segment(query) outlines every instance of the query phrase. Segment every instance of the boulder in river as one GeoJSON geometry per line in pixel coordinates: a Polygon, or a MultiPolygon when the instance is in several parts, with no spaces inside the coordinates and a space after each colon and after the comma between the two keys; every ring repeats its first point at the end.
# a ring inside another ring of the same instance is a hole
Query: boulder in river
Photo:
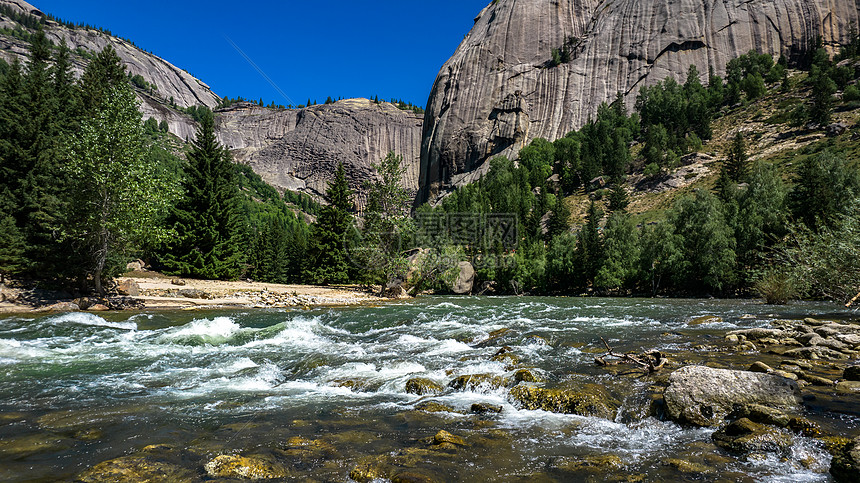
{"type": "Polygon", "coordinates": [[[176,483],[195,480],[197,475],[191,470],[149,455],[131,455],[103,462],[87,470],[77,477],[75,481],[87,483],[98,483],[110,481],[123,481],[176,483]]]}
{"type": "Polygon", "coordinates": [[[799,409],[799,389],[796,382],[776,375],[713,368],[702,366],[688,366],[675,371],[669,378],[669,385],[664,394],[666,411],[672,420],[700,426],[717,426],[737,407],[753,404],[788,410],[799,409]]]}
{"type": "Polygon", "coordinates": [[[262,479],[280,479],[290,477],[289,471],[282,465],[270,457],[256,456],[220,455],[206,464],[204,468],[209,476],[217,478],[262,479]]]}
{"type": "Polygon", "coordinates": [[[835,450],[831,464],[830,473],[837,482],[853,483],[860,482],[860,436],[851,442],[846,444],[835,450]]]}
{"type": "Polygon", "coordinates": [[[520,384],[511,390],[511,396],[526,410],[541,410],[558,413],[597,417],[606,419],[614,420],[620,405],[606,390],[603,386],[595,384],[588,384],[580,388],[560,388],[548,389],[524,384],[520,384]]]}
{"type": "Polygon", "coordinates": [[[746,418],[742,418],[715,432],[712,437],[715,444],[731,452],[740,454],[761,453],[776,453],[781,454],[789,451],[793,443],[793,439],[790,433],[757,423],[746,418]]]}
{"type": "Polygon", "coordinates": [[[433,394],[440,394],[443,390],[442,386],[432,380],[424,378],[411,378],[406,383],[406,392],[410,394],[420,395],[433,394]]]}

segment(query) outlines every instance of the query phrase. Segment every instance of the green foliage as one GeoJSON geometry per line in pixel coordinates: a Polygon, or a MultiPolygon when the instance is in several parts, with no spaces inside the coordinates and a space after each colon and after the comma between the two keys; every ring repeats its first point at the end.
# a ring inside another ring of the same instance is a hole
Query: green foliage
{"type": "Polygon", "coordinates": [[[726,160],[723,167],[728,178],[735,183],[740,183],[746,180],[748,165],[748,156],[746,152],[746,143],[743,135],[739,130],[734,137],[726,160]]]}
{"type": "Polygon", "coordinates": [[[842,98],[844,102],[849,103],[857,103],[860,99],[860,89],[857,85],[853,85],[853,84],[846,87],[843,93],[842,98]]]}
{"type": "Polygon", "coordinates": [[[815,230],[829,226],[838,217],[845,214],[852,200],[860,194],[860,175],[856,169],[849,167],[844,157],[825,150],[820,155],[807,157],[798,169],[795,179],[795,186],[791,194],[791,205],[793,214],[808,227],[815,230]]]}
{"type": "Polygon", "coordinates": [[[741,94],[745,95],[745,100],[750,103],[766,94],[767,90],[765,82],[777,82],[785,75],[785,61],[775,64],[773,58],[767,54],[758,54],[755,50],[730,61],[727,65],[727,82],[725,102],[729,105],[733,105],[742,101],[741,94]]]}
{"type": "Polygon", "coordinates": [[[765,300],[767,304],[778,305],[784,305],[794,298],[798,295],[797,286],[797,282],[790,271],[775,267],[769,267],[761,274],[756,279],[754,283],[754,290],[765,300]]]}
{"type": "Polygon", "coordinates": [[[750,268],[761,262],[761,259],[770,247],[784,237],[788,228],[788,190],[774,165],[758,162],[754,166],[748,180],[748,188],[740,195],[738,216],[735,225],[738,260],[742,268],[750,268]]]}
{"type": "Polygon", "coordinates": [[[16,226],[14,218],[7,215],[0,218],[0,284],[5,283],[5,279],[9,276],[16,275],[22,271],[26,265],[24,236],[16,226]]]}
{"type": "Polygon", "coordinates": [[[640,274],[643,284],[650,287],[652,295],[657,295],[664,283],[682,285],[688,264],[684,257],[684,241],[681,236],[675,233],[675,226],[667,220],[646,227],[640,237],[641,254],[640,259],[640,274]]]}
{"type": "Polygon", "coordinates": [[[685,261],[681,275],[688,287],[698,287],[719,291],[731,285],[736,279],[735,268],[736,256],[735,251],[736,243],[733,231],[726,221],[719,199],[705,190],[698,190],[694,197],[682,197],[672,209],[669,218],[682,244],[682,251],[685,261]]]}
{"type": "Polygon", "coordinates": [[[414,230],[409,216],[410,196],[402,184],[406,169],[402,162],[402,157],[391,152],[378,164],[373,165],[378,175],[378,179],[364,184],[368,194],[362,237],[362,245],[360,265],[365,267],[362,274],[370,283],[377,284],[384,289],[386,285],[397,280],[405,281],[408,264],[405,256],[404,245],[414,230]]]}
{"type": "Polygon", "coordinates": [[[837,90],[837,84],[830,77],[827,70],[817,65],[813,65],[811,70],[809,79],[812,89],[812,100],[809,115],[810,120],[820,126],[825,126],[830,123],[833,106],[833,96],[837,90]]]}
{"type": "Polygon", "coordinates": [[[135,97],[126,84],[119,84],[108,92],[91,117],[82,121],[79,133],[68,140],[68,160],[64,170],[70,178],[73,189],[72,211],[66,222],[66,233],[81,250],[87,262],[82,268],[94,279],[96,292],[103,293],[102,277],[111,253],[122,253],[130,248],[161,242],[171,234],[156,223],[172,202],[179,189],[172,178],[158,176],[157,167],[146,160],[143,140],[144,133],[135,97]]]}
{"type": "Polygon", "coordinates": [[[577,264],[576,249],[577,241],[578,237],[574,234],[566,232],[558,235],[552,238],[547,251],[546,260],[546,272],[547,280],[546,284],[549,290],[566,293],[575,288],[578,275],[579,268],[577,264]]]}
{"type": "Polygon", "coordinates": [[[327,206],[323,207],[316,222],[311,226],[307,268],[305,273],[308,280],[316,284],[329,284],[346,283],[350,281],[352,268],[348,255],[347,249],[350,243],[353,218],[351,214],[353,210],[353,194],[347,183],[343,164],[339,162],[334,178],[329,184],[326,194],[327,206]]]}
{"type": "Polygon", "coordinates": [[[599,288],[606,289],[618,289],[627,285],[636,279],[638,274],[640,253],[638,232],[630,217],[622,213],[615,213],[608,219],[604,232],[604,238],[601,263],[594,280],[594,285],[599,288]]]}
{"type": "Polygon", "coordinates": [[[581,270],[578,281],[581,286],[586,286],[593,282],[597,274],[603,258],[603,250],[602,241],[600,237],[600,221],[604,214],[593,201],[589,206],[585,223],[579,232],[577,242],[575,254],[576,260],[576,264],[581,270]]]}
{"type": "Polygon", "coordinates": [[[846,213],[837,217],[829,227],[823,227],[817,231],[802,227],[794,227],[784,242],[777,247],[772,258],[772,266],[783,271],[779,276],[791,281],[802,295],[823,297],[845,303],[850,303],[860,289],[860,203],[855,199],[850,204],[846,213]]]}
{"type": "Polygon", "coordinates": [[[168,225],[176,232],[176,236],[166,242],[161,251],[160,261],[167,273],[199,278],[232,280],[241,276],[243,271],[241,232],[239,213],[239,191],[236,171],[228,151],[219,144],[215,137],[213,115],[209,112],[203,116],[190,152],[183,182],[184,197],[177,203],[168,220],[168,225]]]}

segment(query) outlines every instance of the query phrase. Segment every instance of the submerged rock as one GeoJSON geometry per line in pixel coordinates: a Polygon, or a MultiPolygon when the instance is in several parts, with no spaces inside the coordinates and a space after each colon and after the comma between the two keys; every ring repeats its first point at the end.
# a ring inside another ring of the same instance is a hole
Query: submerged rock
{"type": "Polygon", "coordinates": [[[623,468],[624,465],[620,457],[614,454],[606,454],[604,455],[596,455],[581,457],[561,457],[551,464],[551,469],[569,472],[578,472],[582,471],[593,472],[600,472],[608,470],[615,470],[623,468]]]}
{"type": "Polygon", "coordinates": [[[451,407],[437,402],[429,401],[428,401],[417,404],[415,407],[416,410],[428,412],[455,412],[455,410],[451,407]]]}
{"type": "Polygon", "coordinates": [[[501,413],[503,409],[501,405],[495,405],[487,403],[476,403],[471,405],[471,412],[479,414],[494,413],[501,413]]]}
{"type": "Polygon", "coordinates": [[[677,458],[668,458],[663,460],[662,459],[662,464],[676,469],[682,473],[694,475],[702,475],[714,473],[714,469],[703,464],[677,458]]]}
{"type": "Polygon", "coordinates": [[[715,432],[712,437],[715,444],[729,451],[740,454],[759,453],[785,453],[790,450],[793,440],[790,434],[752,421],[746,418],[742,418],[715,432]]]}
{"type": "Polygon", "coordinates": [[[847,444],[841,445],[834,451],[830,471],[831,474],[837,482],[854,483],[860,482],[860,436],[847,444]]]}
{"type": "Polygon", "coordinates": [[[669,385],[664,394],[666,411],[672,420],[703,426],[717,426],[738,406],[757,404],[786,410],[799,409],[798,386],[794,381],[774,375],[722,369],[716,369],[703,366],[688,366],[674,372],[669,378],[669,385]]]}
{"type": "Polygon", "coordinates": [[[290,477],[289,470],[276,461],[272,457],[264,456],[255,456],[221,455],[207,463],[204,467],[207,474],[212,477],[221,478],[264,479],[273,479],[286,478],[290,477]]]}
{"type": "Polygon", "coordinates": [[[558,413],[597,417],[606,419],[614,420],[620,405],[613,397],[609,395],[604,387],[594,384],[588,384],[579,389],[563,388],[548,389],[527,385],[519,385],[513,388],[510,393],[513,399],[521,405],[523,409],[532,410],[541,410],[558,413]]]}
{"type": "Polygon", "coordinates": [[[85,483],[98,483],[124,481],[139,483],[182,483],[198,479],[195,471],[158,459],[152,456],[140,455],[132,455],[111,460],[100,463],[79,475],[75,481],[85,483]]]}
{"type": "Polygon", "coordinates": [[[60,451],[69,448],[71,441],[55,434],[46,433],[25,436],[0,439],[0,457],[12,459],[20,459],[37,454],[43,453],[60,451]]]}

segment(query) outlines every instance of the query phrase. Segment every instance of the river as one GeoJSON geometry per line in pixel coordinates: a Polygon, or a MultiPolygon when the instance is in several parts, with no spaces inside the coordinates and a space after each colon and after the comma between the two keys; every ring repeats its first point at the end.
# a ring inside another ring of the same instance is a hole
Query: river
{"type": "MultiPolygon", "coordinates": [[[[673,358],[740,368],[756,356],[713,351],[724,346],[723,333],[734,328],[764,327],[776,318],[849,317],[855,315],[833,304],[805,303],[778,308],[751,301],[552,298],[464,298],[432,297],[391,305],[303,310],[260,310],[92,314],[81,313],[0,318],[0,481],[49,481],[71,479],[101,462],[139,453],[149,445],[163,445],[160,461],[187,470],[184,479],[205,480],[204,464],[220,454],[261,455],[286,467],[291,478],[312,481],[349,481],[350,472],[359,465],[378,464],[440,481],[621,481],[714,480],[737,481],[828,481],[829,455],[815,439],[797,437],[789,455],[749,458],[729,455],[711,443],[712,430],[686,427],[654,417],[651,403],[657,379],[640,375],[634,367],[621,371],[595,366],[594,357],[603,353],[602,336],[618,351],[659,349],[673,358]],[[447,385],[458,376],[484,373],[510,379],[518,368],[529,368],[549,385],[572,381],[603,386],[622,403],[614,420],[519,409],[507,389],[490,383],[455,391],[447,385]],[[446,388],[439,396],[407,394],[406,381],[420,376],[446,388]],[[466,440],[454,451],[429,451],[430,439],[442,429],[466,440]],[[430,401],[447,406],[454,412],[420,412],[415,406],[430,401]],[[475,402],[501,407],[501,413],[475,414],[470,410],[475,402]],[[684,460],[707,467],[696,474],[668,462],[684,460]],[[505,346],[520,360],[492,358],[505,346]],[[720,317],[695,326],[688,322],[703,316],[720,317]],[[595,461],[593,467],[564,464],[571,461],[595,461]],[[617,463],[600,466],[600,458],[609,456],[617,463]]],[[[848,412],[816,415],[829,428],[850,437],[860,434],[860,414],[848,412]]]]}

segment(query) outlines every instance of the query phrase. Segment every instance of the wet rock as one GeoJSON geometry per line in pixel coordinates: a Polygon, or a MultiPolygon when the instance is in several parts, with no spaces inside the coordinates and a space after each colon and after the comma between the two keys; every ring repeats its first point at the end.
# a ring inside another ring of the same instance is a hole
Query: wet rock
{"type": "Polygon", "coordinates": [[[838,351],[850,350],[854,348],[851,346],[833,338],[829,338],[825,339],[817,344],[818,346],[825,347],[838,351]]]}
{"type": "Polygon", "coordinates": [[[55,434],[46,433],[11,438],[0,440],[0,457],[11,459],[20,459],[37,454],[61,451],[70,447],[71,441],[55,434]]]}
{"type": "Polygon", "coordinates": [[[860,381],[860,365],[852,365],[854,366],[849,366],[844,369],[843,374],[843,379],[849,381],[860,381]]]}
{"type": "Polygon", "coordinates": [[[790,434],[752,421],[746,418],[742,418],[715,432],[712,437],[715,444],[731,452],[740,454],[761,453],[774,453],[783,454],[790,450],[793,440],[790,434]]]}
{"type": "Polygon", "coordinates": [[[789,372],[781,370],[774,370],[771,374],[775,375],[789,379],[793,381],[797,381],[798,377],[796,373],[789,372]]]}
{"type": "Polygon", "coordinates": [[[288,439],[282,448],[284,456],[299,457],[305,460],[314,459],[318,460],[338,458],[340,456],[336,448],[332,444],[320,439],[312,440],[302,437],[296,436],[288,439]]]}
{"type": "Polygon", "coordinates": [[[608,470],[615,470],[623,468],[623,463],[620,457],[613,454],[608,454],[604,455],[596,455],[581,457],[560,457],[551,464],[551,468],[562,471],[571,472],[578,472],[582,471],[595,472],[600,472],[608,470]]]}
{"type": "Polygon", "coordinates": [[[468,446],[465,440],[461,437],[450,433],[444,430],[441,430],[433,436],[432,440],[432,444],[437,445],[446,444],[451,444],[457,446],[468,446]]]}
{"type": "Polygon", "coordinates": [[[723,318],[716,316],[703,316],[692,319],[687,322],[687,325],[694,326],[716,323],[723,323],[723,318]]]}
{"type": "Polygon", "coordinates": [[[197,480],[197,475],[194,471],[162,460],[153,456],[145,455],[132,455],[111,460],[100,463],[79,475],[75,481],[83,483],[127,482],[146,483],[177,483],[197,480]]]}
{"type": "Polygon", "coordinates": [[[391,483],[435,483],[443,481],[428,475],[414,471],[406,471],[394,475],[391,479],[391,483]]]}
{"type": "Polygon", "coordinates": [[[521,362],[521,358],[517,355],[513,353],[509,352],[505,352],[494,355],[491,360],[495,362],[499,362],[504,364],[508,367],[511,368],[517,365],[521,362]]]}
{"type": "Polygon", "coordinates": [[[269,456],[254,456],[220,455],[204,465],[204,469],[210,477],[221,478],[262,479],[273,479],[286,478],[290,477],[290,473],[286,467],[279,463],[269,456]]]}
{"type": "Polygon", "coordinates": [[[519,385],[513,388],[510,393],[513,399],[519,403],[523,409],[532,410],[541,410],[558,413],[597,417],[614,420],[620,405],[614,398],[609,395],[604,387],[594,384],[589,384],[577,389],[567,388],[548,389],[527,385],[519,385]]]}
{"type": "Polygon", "coordinates": [[[860,482],[860,436],[851,442],[843,445],[834,452],[830,470],[831,474],[837,482],[849,482],[853,483],[860,482]]]}
{"type": "Polygon", "coordinates": [[[515,383],[526,382],[538,383],[543,382],[543,378],[536,374],[532,371],[528,369],[519,369],[514,375],[514,379],[515,383]]]}
{"type": "Polygon", "coordinates": [[[457,377],[449,383],[449,387],[456,390],[496,389],[501,387],[505,387],[509,385],[509,381],[502,377],[491,374],[475,374],[473,375],[465,375],[457,377]]]}
{"type": "Polygon", "coordinates": [[[684,459],[672,458],[668,458],[663,460],[662,459],[662,464],[673,468],[685,474],[698,475],[704,475],[713,473],[714,469],[703,464],[689,461],[684,459]]]}
{"type": "Polygon", "coordinates": [[[825,340],[822,336],[813,332],[805,334],[794,338],[803,345],[809,347],[818,345],[825,340]]]}
{"type": "Polygon", "coordinates": [[[726,335],[730,335],[743,336],[750,340],[756,340],[768,338],[779,338],[784,336],[785,334],[784,330],[763,328],[754,328],[750,329],[747,329],[732,331],[726,335]]]}
{"type": "Polygon", "coordinates": [[[129,296],[136,297],[140,295],[140,286],[136,281],[128,279],[120,280],[117,285],[117,293],[124,296],[129,296]]]}
{"type": "Polygon", "coordinates": [[[860,381],[843,381],[836,384],[836,390],[841,393],[846,394],[860,394],[860,381]]]}
{"type": "Polygon", "coordinates": [[[792,415],[776,409],[761,405],[753,404],[738,408],[731,416],[738,419],[746,418],[756,423],[791,429],[794,432],[806,436],[811,437],[819,435],[821,432],[819,425],[802,416],[792,415]]]}
{"type": "Polygon", "coordinates": [[[757,361],[751,365],[751,366],[748,370],[751,372],[764,373],[768,373],[773,372],[774,369],[763,362],[757,361]]]}
{"type": "Polygon", "coordinates": [[[416,405],[414,409],[418,410],[432,413],[437,412],[456,412],[452,407],[436,402],[430,401],[426,401],[416,405]]]}
{"type": "Polygon", "coordinates": [[[671,419],[700,426],[717,426],[738,406],[757,404],[782,409],[799,409],[799,390],[796,382],[774,375],[712,368],[701,366],[687,366],[671,374],[668,387],[664,393],[666,411],[671,419]]]}
{"type": "Polygon", "coordinates": [[[422,395],[431,394],[439,394],[443,392],[442,386],[434,381],[424,378],[412,378],[406,382],[406,392],[410,394],[422,395]]]}
{"type": "Polygon", "coordinates": [[[828,324],[814,329],[814,332],[826,338],[846,334],[856,334],[860,333],[860,326],[856,325],[830,323],[828,324]]]}
{"type": "Polygon", "coordinates": [[[359,483],[365,483],[370,481],[389,478],[393,472],[393,468],[389,462],[389,458],[385,456],[379,457],[367,457],[350,471],[349,476],[351,479],[359,483]]]}
{"type": "Polygon", "coordinates": [[[370,388],[371,382],[366,380],[354,379],[341,379],[331,382],[337,387],[341,387],[350,389],[351,391],[360,392],[365,391],[370,388]]]}
{"type": "Polygon", "coordinates": [[[496,413],[502,413],[503,407],[499,405],[495,405],[487,403],[476,403],[471,405],[471,412],[479,414],[496,413]]]}
{"type": "Polygon", "coordinates": [[[805,318],[803,321],[805,325],[812,326],[816,326],[814,327],[826,325],[830,323],[829,321],[822,321],[817,319],[811,318],[805,318]]]}
{"type": "Polygon", "coordinates": [[[811,360],[818,360],[822,359],[829,360],[845,360],[849,358],[848,356],[832,349],[825,347],[815,346],[813,347],[804,347],[796,349],[792,349],[783,353],[784,356],[789,357],[806,359],[811,360]]]}
{"type": "Polygon", "coordinates": [[[111,309],[107,306],[102,304],[95,304],[90,306],[85,310],[87,310],[91,312],[101,312],[108,311],[111,309]]]}
{"type": "Polygon", "coordinates": [[[800,372],[796,375],[801,379],[810,383],[816,386],[832,386],[835,384],[832,380],[804,372],[800,372]]]}
{"type": "Polygon", "coordinates": [[[524,345],[532,345],[549,346],[551,345],[545,338],[535,334],[531,334],[523,338],[522,343],[524,345]]]}
{"type": "Polygon", "coordinates": [[[813,363],[803,360],[786,360],[781,363],[784,364],[793,365],[806,370],[810,370],[815,367],[813,363]]]}

